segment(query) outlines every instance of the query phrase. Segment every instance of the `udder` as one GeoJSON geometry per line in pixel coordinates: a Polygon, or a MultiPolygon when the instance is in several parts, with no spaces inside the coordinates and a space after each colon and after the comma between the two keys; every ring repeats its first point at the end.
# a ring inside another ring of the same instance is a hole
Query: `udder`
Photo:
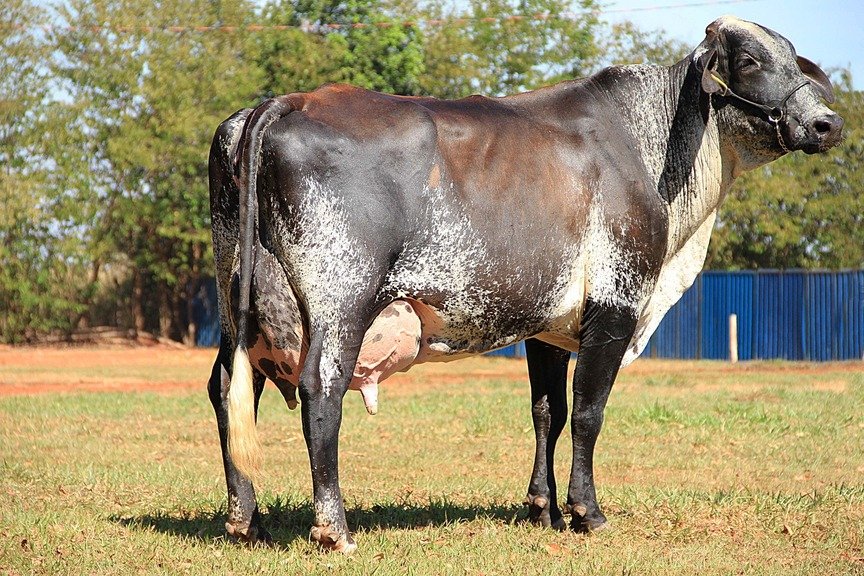
{"type": "Polygon", "coordinates": [[[397,300],[386,307],[376,318],[365,334],[351,383],[349,388],[360,390],[367,410],[371,415],[377,412],[378,383],[397,372],[405,370],[414,362],[419,352],[422,335],[422,325],[419,317],[410,303],[403,300],[397,300]]]}
{"type": "MultiPolygon", "coordinates": [[[[423,326],[420,317],[411,302],[397,299],[381,311],[365,334],[349,388],[361,392],[367,410],[371,415],[378,412],[378,383],[399,371],[407,370],[417,358],[423,339],[423,326]]],[[[296,390],[308,347],[308,338],[304,331],[296,301],[285,303],[284,294],[279,313],[281,322],[274,322],[265,314],[259,314],[257,319],[260,333],[249,350],[251,362],[257,369],[275,383],[292,409],[296,407],[296,390]],[[285,318],[286,313],[293,316],[290,320],[285,318]]]]}

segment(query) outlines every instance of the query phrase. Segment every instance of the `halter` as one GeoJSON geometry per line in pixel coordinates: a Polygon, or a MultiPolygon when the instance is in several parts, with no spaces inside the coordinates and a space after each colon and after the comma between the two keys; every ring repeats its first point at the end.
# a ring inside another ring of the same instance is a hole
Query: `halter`
{"type": "Polygon", "coordinates": [[[713,72],[709,72],[713,80],[719,84],[722,90],[719,94],[724,97],[732,97],[761,111],[765,114],[767,121],[774,126],[781,149],[786,153],[790,152],[783,140],[780,128],[780,122],[786,119],[787,113],[786,105],[788,100],[799,90],[805,86],[811,84],[810,80],[805,80],[788,92],[784,98],[780,100],[778,105],[772,106],[758,103],[743,97],[733,91],[718,75],[713,72]]]}

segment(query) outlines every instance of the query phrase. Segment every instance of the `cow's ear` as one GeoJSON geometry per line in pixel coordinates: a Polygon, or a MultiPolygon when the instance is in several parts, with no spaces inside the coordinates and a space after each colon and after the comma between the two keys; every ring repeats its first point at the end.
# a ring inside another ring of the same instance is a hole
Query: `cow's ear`
{"type": "Polygon", "coordinates": [[[726,91],[726,82],[721,71],[721,58],[723,54],[720,30],[720,21],[718,20],[708,25],[705,31],[706,37],[696,50],[694,56],[698,70],[702,71],[701,83],[702,89],[709,94],[726,91]]]}
{"type": "Polygon", "coordinates": [[[798,56],[797,63],[800,69],[814,85],[822,96],[828,103],[834,103],[835,97],[832,85],[829,79],[819,66],[804,57],[798,56]]]}
{"type": "Polygon", "coordinates": [[[719,76],[718,69],[718,56],[716,48],[709,48],[699,59],[699,63],[702,70],[701,84],[702,88],[706,93],[711,94],[724,91],[725,86],[725,81],[719,76]]]}

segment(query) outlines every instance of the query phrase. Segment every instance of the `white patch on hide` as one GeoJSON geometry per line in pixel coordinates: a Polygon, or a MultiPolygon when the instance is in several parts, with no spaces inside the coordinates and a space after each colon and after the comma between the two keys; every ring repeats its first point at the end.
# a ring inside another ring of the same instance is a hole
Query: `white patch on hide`
{"type": "Polygon", "coordinates": [[[231,491],[228,496],[228,516],[229,524],[234,525],[240,525],[244,524],[245,520],[243,513],[242,504],[238,496],[231,491]]]}
{"type": "Polygon", "coordinates": [[[342,505],[336,497],[328,493],[319,499],[315,499],[313,504],[316,525],[330,525],[338,518],[342,509],[342,505]]]}
{"type": "MultiPolygon", "coordinates": [[[[675,191],[675,196],[668,208],[669,226],[666,255],[667,260],[678,251],[710,213],[716,209],[723,197],[721,190],[727,189],[731,182],[723,182],[722,163],[716,117],[712,114],[698,142],[694,140],[692,144],[698,147],[698,152],[690,165],[690,159],[682,159],[679,165],[671,166],[676,172],[689,174],[681,189],[675,191]]],[[[638,151],[648,172],[653,188],[659,191],[662,173],[666,167],[670,129],[678,102],[678,93],[670,93],[669,69],[651,65],[634,65],[622,67],[636,85],[629,101],[633,103],[625,112],[629,117],[625,123],[636,143],[638,151]],[[646,97],[646,93],[658,96],[646,97]]]]}
{"type": "Polygon", "coordinates": [[[764,45],[769,53],[779,55],[783,52],[788,50],[787,46],[776,39],[769,34],[760,26],[749,21],[744,20],[732,15],[723,15],[716,20],[721,31],[724,28],[736,28],[754,36],[758,39],[758,42],[764,45]]]}
{"type": "Polygon", "coordinates": [[[632,262],[627,260],[633,256],[627,253],[622,245],[621,234],[617,239],[611,228],[602,208],[602,198],[595,198],[590,209],[588,219],[588,229],[579,250],[584,254],[587,265],[586,275],[587,295],[595,302],[622,308],[636,309],[642,297],[642,279],[632,267],[632,262]]]}
{"type": "Polygon", "coordinates": [[[554,292],[553,304],[549,311],[550,331],[557,334],[565,334],[569,339],[578,332],[585,303],[586,289],[586,277],[585,264],[579,249],[575,248],[565,258],[564,267],[556,283],[556,288],[554,292]]]}
{"type": "Polygon", "coordinates": [[[281,243],[285,248],[285,256],[298,290],[305,298],[312,333],[325,330],[319,372],[323,393],[329,397],[333,381],[343,377],[339,364],[344,328],[340,307],[351,306],[366,287],[370,266],[365,257],[367,249],[350,229],[343,199],[314,179],[307,177],[302,182],[304,189],[301,202],[292,212],[297,215],[291,230],[281,229],[281,220],[277,221],[276,233],[285,240],[281,243]]]}
{"type": "MultiPolygon", "coordinates": [[[[692,283],[702,269],[716,211],[732,181],[731,170],[724,170],[720,147],[720,132],[716,115],[712,113],[701,134],[695,133],[693,137],[700,139],[689,142],[697,151],[691,165],[686,165],[684,158],[679,165],[671,166],[680,174],[688,174],[680,189],[673,191],[674,195],[667,209],[669,226],[666,253],[657,281],[652,289],[641,294],[640,300],[634,307],[637,313],[637,327],[623,362],[628,364],[637,357],[664,316],[692,283]]],[[[666,167],[671,125],[678,105],[678,92],[669,93],[669,86],[676,83],[670,79],[670,69],[654,66],[636,65],[623,67],[622,71],[633,82],[631,92],[622,95],[631,106],[623,109],[628,117],[624,123],[634,139],[655,190],[660,190],[662,173],[666,167]]]]}
{"type": "Polygon", "coordinates": [[[429,348],[433,351],[442,354],[448,354],[452,352],[449,346],[442,342],[435,342],[431,344],[430,343],[429,348]]]}
{"type": "Polygon", "coordinates": [[[674,254],[662,268],[654,289],[645,302],[640,307],[640,311],[633,337],[622,361],[622,366],[627,366],[639,356],[665,315],[691,285],[703,267],[713,226],[716,219],[716,212],[713,212],[678,252],[674,254]]]}
{"type": "Polygon", "coordinates": [[[590,207],[581,244],[571,249],[565,259],[565,266],[557,282],[555,303],[550,310],[551,330],[571,337],[578,332],[585,303],[587,298],[598,303],[635,310],[644,298],[644,280],[633,267],[634,254],[628,254],[621,238],[626,238],[626,230],[622,228],[616,236],[610,226],[609,220],[603,209],[603,197],[595,197],[590,207]]]}
{"type": "MultiPolygon", "coordinates": [[[[425,187],[421,198],[426,208],[419,217],[423,223],[419,228],[428,232],[407,243],[400,257],[399,265],[392,271],[385,284],[385,291],[394,288],[411,293],[396,294],[401,297],[427,292],[441,292],[449,294],[440,312],[445,323],[451,325],[470,325],[477,319],[483,317],[491,292],[490,287],[481,287],[476,280],[479,272],[489,273],[490,260],[484,241],[473,228],[466,214],[459,212],[453,207],[459,205],[445,194],[443,189],[425,187]]],[[[503,279],[491,286],[496,289],[503,279]]]]}

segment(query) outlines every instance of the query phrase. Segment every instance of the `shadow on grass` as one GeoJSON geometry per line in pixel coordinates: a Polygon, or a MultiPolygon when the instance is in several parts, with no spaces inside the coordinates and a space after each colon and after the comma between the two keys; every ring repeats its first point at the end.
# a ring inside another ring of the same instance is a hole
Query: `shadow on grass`
{"type": "MultiPolygon", "coordinates": [[[[347,520],[352,532],[393,529],[413,529],[431,526],[439,526],[478,519],[488,519],[509,523],[522,520],[527,513],[523,505],[492,505],[473,507],[459,505],[446,501],[433,501],[424,506],[412,504],[390,503],[365,508],[355,507],[346,509],[347,520]]],[[[227,515],[223,508],[214,512],[187,512],[179,515],[166,512],[136,516],[111,516],[110,520],[131,529],[154,531],[209,543],[225,539],[225,523],[227,515]]],[[[262,525],[270,532],[274,546],[287,546],[297,539],[307,540],[313,521],[312,505],[307,501],[286,501],[278,498],[266,505],[261,513],[262,525]]]]}

